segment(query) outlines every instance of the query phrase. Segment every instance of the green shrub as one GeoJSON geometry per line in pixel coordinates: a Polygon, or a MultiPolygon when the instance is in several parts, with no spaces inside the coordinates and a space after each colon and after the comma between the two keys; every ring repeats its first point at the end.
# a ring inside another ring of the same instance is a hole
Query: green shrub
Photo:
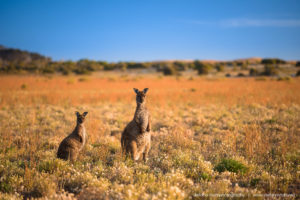
{"type": "Polygon", "coordinates": [[[207,74],[211,71],[212,67],[210,64],[204,63],[197,60],[194,62],[195,68],[198,72],[199,75],[203,75],[207,74]]]}
{"type": "Polygon", "coordinates": [[[290,81],[291,79],[291,77],[287,76],[283,77],[279,77],[278,76],[277,81],[290,81]]]}
{"type": "Polygon", "coordinates": [[[248,168],[243,164],[235,160],[231,159],[222,159],[221,162],[216,165],[214,169],[215,170],[221,173],[222,172],[227,171],[231,172],[244,174],[245,173],[248,171],[248,168]]]}
{"type": "Polygon", "coordinates": [[[254,79],[257,81],[266,81],[268,79],[266,77],[262,76],[263,77],[258,77],[254,79]]]}
{"type": "Polygon", "coordinates": [[[249,75],[251,76],[255,76],[259,75],[258,70],[254,68],[251,68],[249,71],[249,75]]]}
{"type": "Polygon", "coordinates": [[[145,63],[141,63],[129,62],[130,63],[125,63],[127,64],[127,68],[130,69],[143,69],[147,68],[147,65],[145,63]]]}
{"type": "Polygon", "coordinates": [[[243,70],[247,70],[248,68],[248,64],[247,63],[243,63],[241,66],[242,71],[243,70]]]}
{"type": "Polygon", "coordinates": [[[20,188],[23,183],[22,177],[24,176],[24,169],[21,168],[22,163],[12,162],[0,160],[0,195],[1,193],[1,192],[6,193],[11,193],[20,189],[20,188]]]}
{"type": "Polygon", "coordinates": [[[263,75],[267,76],[271,76],[278,75],[278,69],[276,69],[276,67],[272,65],[265,65],[264,70],[262,74],[263,75]]]}
{"type": "Polygon", "coordinates": [[[114,69],[115,64],[108,63],[110,64],[106,63],[104,66],[104,70],[107,71],[114,70],[115,68],[114,69]]]}
{"type": "Polygon", "coordinates": [[[121,70],[124,71],[126,70],[128,66],[127,63],[121,62],[120,62],[116,64],[115,67],[116,68],[121,70]]]}
{"type": "Polygon", "coordinates": [[[176,60],[173,64],[173,65],[176,69],[176,70],[180,71],[184,71],[184,70],[188,69],[189,66],[187,64],[177,61],[176,60]]]}
{"type": "Polygon", "coordinates": [[[261,180],[258,178],[253,178],[255,179],[251,179],[250,184],[251,187],[256,187],[257,185],[261,180]]]}
{"type": "Polygon", "coordinates": [[[74,171],[71,173],[69,173],[62,177],[61,176],[61,180],[59,180],[59,183],[61,183],[65,191],[67,191],[71,193],[77,194],[84,188],[90,186],[99,186],[101,183],[94,175],[87,171],[86,172],[74,171]]]}
{"type": "Polygon", "coordinates": [[[212,167],[210,162],[204,161],[204,159],[195,155],[191,155],[187,153],[181,152],[177,155],[173,157],[173,168],[181,168],[187,178],[191,178],[192,180],[196,182],[200,182],[202,180],[210,180],[212,175],[212,167]]]}
{"type": "Polygon", "coordinates": [[[61,170],[66,170],[67,166],[67,163],[62,160],[58,159],[54,159],[56,160],[51,160],[43,161],[39,164],[38,169],[41,172],[49,173],[53,173],[58,170],[63,171],[61,170]]]}
{"type": "Polygon", "coordinates": [[[42,174],[43,175],[34,178],[34,183],[32,188],[31,191],[29,191],[28,195],[31,197],[40,197],[51,196],[49,195],[55,194],[57,187],[56,183],[49,177],[45,176],[42,174]]]}
{"type": "Polygon", "coordinates": [[[70,74],[71,74],[71,70],[65,69],[63,69],[62,72],[62,74],[66,76],[70,74]]]}
{"type": "Polygon", "coordinates": [[[51,67],[48,66],[42,69],[42,73],[47,74],[51,74],[55,73],[55,69],[51,67]]]}
{"type": "Polygon", "coordinates": [[[89,80],[87,77],[82,77],[77,80],[80,82],[85,82],[89,80]]]}
{"type": "Polygon", "coordinates": [[[285,64],[286,62],[286,61],[276,58],[265,58],[267,59],[262,59],[261,63],[264,64],[285,64]]]}
{"type": "Polygon", "coordinates": [[[240,77],[245,77],[245,74],[244,74],[240,72],[240,74],[239,72],[237,76],[240,77]]]}
{"type": "Polygon", "coordinates": [[[178,73],[175,67],[168,65],[166,65],[163,69],[163,74],[167,76],[170,75],[177,75],[178,73]]]}
{"type": "Polygon", "coordinates": [[[1,178],[0,187],[0,191],[2,192],[6,192],[8,193],[13,192],[14,186],[13,177],[9,176],[4,176],[2,177],[1,178]]]}
{"type": "Polygon", "coordinates": [[[220,64],[217,64],[216,66],[216,70],[219,72],[223,72],[225,70],[225,66],[220,64]]]}

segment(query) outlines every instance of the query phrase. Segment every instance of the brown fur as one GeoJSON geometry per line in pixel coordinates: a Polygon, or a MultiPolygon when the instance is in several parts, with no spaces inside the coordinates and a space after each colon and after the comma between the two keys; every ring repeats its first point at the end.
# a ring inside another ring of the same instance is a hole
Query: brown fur
{"type": "Polygon", "coordinates": [[[85,111],[82,115],[78,112],[76,112],[77,118],[77,123],[75,128],[72,133],[68,136],[60,143],[57,154],[57,157],[66,160],[71,160],[72,162],[76,161],[77,158],[79,153],[85,145],[87,137],[84,125],[85,117],[88,114],[85,111]]]}
{"type": "Polygon", "coordinates": [[[134,117],[132,121],[126,126],[122,134],[121,139],[121,143],[123,152],[127,155],[131,155],[132,159],[136,161],[140,158],[141,154],[143,154],[143,159],[146,163],[147,159],[148,153],[151,147],[151,118],[149,113],[146,107],[146,94],[149,88],[145,88],[142,92],[134,88],[134,90],[136,93],[136,99],[137,105],[134,117]]]}

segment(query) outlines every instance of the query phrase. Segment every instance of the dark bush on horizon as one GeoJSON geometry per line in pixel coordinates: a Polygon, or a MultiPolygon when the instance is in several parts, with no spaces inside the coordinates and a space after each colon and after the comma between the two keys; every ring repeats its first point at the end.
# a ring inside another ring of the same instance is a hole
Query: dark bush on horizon
{"type": "Polygon", "coordinates": [[[197,70],[199,75],[205,75],[209,73],[212,69],[212,66],[210,64],[201,62],[197,60],[195,62],[194,60],[194,65],[196,70],[197,70]]]}
{"type": "MultiPolygon", "coordinates": [[[[246,60],[241,60],[217,62],[214,65],[206,62],[202,62],[198,60],[192,61],[184,61],[180,60],[170,61],[142,62],[126,62],[110,63],[103,61],[98,61],[86,59],[82,59],[78,61],[52,61],[51,58],[46,57],[37,53],[32,53],[16,49],[1,47],[0,50],[0,73],[13,74],[24,74],[28,73],[41,74],[48,74],[59,73],[64,75],[75,74],[90,74],[97,71],[119,70],[136,69],[146,69],[150,68],[155,69],[159,72],[162,72],[167,75],[172,75],[184,70],[192,69],[197,70],[199,75],[204,75],[209,74],[211,70],[216,70],[219,72],[224,72],[226,67],[231,66],[233,71],[243,70],[247,70],[248,64],[252,61],[246,60]]],[[[260,62],[266,65],[263,72],[259,74],[254,69],[250,69],[249,74],[252,76],[261,75],[270,76],[279,74],[276,66],[286,63],[286,61],[276,58],[266,58],[260,62]]],[[[300,65],[300,60],[295,64],[298,68],[300,65]]]]}
{"type": "Polygon", "coordinates": [[[252,76],[258,76],[259,74],[258,70],[255,68],[251,68],[249,71],[249,75],[252,76]]]}
{"type": "Polygon", "coordinates": [[[275,66],[271,65],[265,65],[264,68],[264,70],[261,75],[268,76],[274,76],[279,74],[279,72],[277,68],[275,66]]]}
{"type": "Polygon", "coordinates": [[[170,65],[165,65],[163,69],[163,73],[165,76],[172,75],[178,75],[178,71],[177,70],[174,66],[170,65]]]}
{"type": "Polygon", "coordinates": [[[245,74],[240,72],[240,74],[239,72],[237,76],[240,77],[245,77],[245,74]]]}
{"type": "Polygon", "coordinates": [[[264,58],[266,59],[262,59],[261,64],[286,64],[286,61],[282,60],[283,59],[273,58],[264,58]]]}
{"type": "Polygon", "coordinates": [[[224,72],[225,68],[226,67],[222,64],[216,64],[216,66],[215,67],[218,72],[224,72]]]}
{"type": "Polygon", "coordinates": [[[145,63],[140,62],[140,63],[131,62],[127,64],[127,68],[130,69],[144,69],[149,67],[150,66],[145,63]]]}
{"type": "Polygon", "coordinates": [[[188,69],[190,67],[186,64],[182,62],[176,61],[173,63],[174,68],[176,68],[176,70],[180,71],[184,71],[188,69]]]}

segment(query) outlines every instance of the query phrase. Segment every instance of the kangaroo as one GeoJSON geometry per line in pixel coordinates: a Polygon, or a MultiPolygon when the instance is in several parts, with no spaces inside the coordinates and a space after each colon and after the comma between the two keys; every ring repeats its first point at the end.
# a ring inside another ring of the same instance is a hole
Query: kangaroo
{"type": "Polygon", "coordinates": [[[139,160],[142,153],[144,162],[146,162],[151,145],[151,118],[149,113],[146,107],[146,94],[149,88],[146,88],[142,91],[137,90],[139,89],[134,88],[134,92],[136,93],[136,101],[137,105],[133,120],[126,126],[123,132],[121,137],[121,141],[122,151],[127,155],[131,154],[132,159],[135,161],[139,160]]]}
{"type": "Polygon", "coordinates": [[[76,161],[77,157],[79,153],[83,148],[86,142],[87,134],[86,136],[86,131],[84,125],[85,118],[88,113],[89,112],[85,112],[82,114],[78,113],[80,112],[75,112],[75,113],[77,117],[77,123],[75,128],[72,133],[68,136],[60,143],[57,154],[57,157],[61,159],[67,160],[71,160],[72,162],[76,161]]]}

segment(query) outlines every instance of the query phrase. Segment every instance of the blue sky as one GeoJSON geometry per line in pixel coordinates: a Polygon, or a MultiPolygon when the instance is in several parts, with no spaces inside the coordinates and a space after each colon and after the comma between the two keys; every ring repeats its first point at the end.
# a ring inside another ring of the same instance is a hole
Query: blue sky
{"type": "Polygon", "coordinates": [[[113,62],[122,61],[147,61],[172,59],[206,59],[227,60],[251,57],[276,57],[289,60],[300,60],[300,1],[294,0],[170,0],[109,0],[105,1],[97,0],[64,0],[0,0],[0,44],[6,46],[40,53],[51,57],[55,60],[77,60],[83,58],[113,62]]]}

